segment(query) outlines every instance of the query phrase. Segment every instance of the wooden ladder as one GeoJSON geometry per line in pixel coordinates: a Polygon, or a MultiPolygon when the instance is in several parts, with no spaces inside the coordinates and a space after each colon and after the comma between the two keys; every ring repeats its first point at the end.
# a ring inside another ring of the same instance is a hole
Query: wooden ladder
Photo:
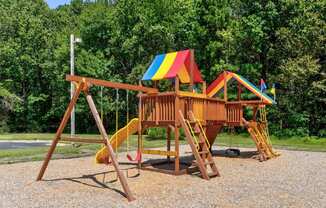
{"type": "Polygon", "coordinates": [[[184,130],[186,137],[187,141],[190,146],[195,159],[196,160],[192,164],[198,167],[202,177],[208,181],[211,177],[220,176],[219,172],[211,154],[209,150],[209,143],[205,134],[205,132],[201,125],[200,121],[196,119],[192,111],[188,111],[189,120],[185,119],[183,114],[181,110],[179,110],[179,116],[180,122],[184,130]],[[211,169],[210,173],[208,169],[208,165],[211,169]]]}
{"type": "Polygon", "coordinates": [[[280,155],[280,154],[273,151],[272,146],[269,139],[268,133],[267,133],[264,125],[259,122],[255,122],[251,121],[248,126],[248,131],[253,139],[255,143],[260,156],[259,160],[261,161],[265,161],[266,160],[280,155]]]}
{"type": "Polygon", "coordinates": [[[275,152],[273,149],[272,144],[270,140],[268,128],[267,123],[263,123],[259,122],[257,124],[257,129],[260,133],[263,139],[266,144],[266,147],[269,153],[270,157],[275,157],[280,156],[280,153],[275,152]]]}

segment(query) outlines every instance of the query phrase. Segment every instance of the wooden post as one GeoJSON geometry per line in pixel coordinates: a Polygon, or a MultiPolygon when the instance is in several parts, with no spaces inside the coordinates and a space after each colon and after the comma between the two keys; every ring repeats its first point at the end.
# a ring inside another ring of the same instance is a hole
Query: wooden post
{"type": "Polygon", "coordinates": [[[37,181],[38,181],[42,179],[46,169],[48,165],[54,151],[64,129],[71,114],[73,108],[81,92],[85,85],[84,81],[83,83],[82,81],[77,87],[76,91],[75,91],[71,100],[66,110],[64,115],[58,128],[54,139],[52,142],[50,149],[49,149],[42,166],[37,177],[37,181]]]}
{"type": "Polygon", "coordinates": [[[239,102],[241,99],[241,86],[239,82],[238,83],[238,93],[237,98],[239,102]]]}
{"type": "MultiPolygon", "coordinates": [[[[208,106],[208,102],[207,99],[203,99],[203,122],[204,130],[206,133],[207,125],[208,123],[206,119],[207,119],[208,116],[206,115],[211,112],[207,112],[208,107],[206,106],[208,106]]],[[[203,89],[202,91],[205,96],[206,94],[206,83],[204,80],[203,85],[203,89]]],[[[207,97],[206,95],[205,97],[207,97]]]]}
{"type": "Polygon", "coordinates": [[[228,72],[224,71],[224,100],[226,103],[228,99],[227,94],[227,73],[228,72]]]}
{"type": "MultiPolygon", "coordinates": [[[[167,132],[167,151],[170,151],[171,149],[171,131],[170,127],[167,127],[166,132],[167,130],[166,134],[167,132]]],[[[170,160],[170,156],[168,154],[167,158],[169,162],[170,160]]]]}
{"type": "Polygon", "coordinates": [[[189,91],[192,92],[193,92],[194,88],[194,70],[195,66],[194,51],[193,49],[190,49],[190,80],[189,91]]]}
{"type": "MultiPolygon", "coordinates": [[[[119,167],[119,165],[115,155],[112,147],[110,143],[106,141],[105,145],[109,154],[109,156],[111,159],[112,163],[114,167],[120,182],[122,186],[128,200],[129,201],[135,200],[129,188],[126,178],[123,174],[119,167]]],[[[108,141],[108,136],[101,120],[91,95],[86,93],[86,98],[89,106],[91,110],[93,116],[95,120],[97,126],[100,132],[103,139],[103,140],[108,141]]]]}
{"type": "MultiPolygon", "coordinates": [[[[140,97],[139,95],[138,113],[139,122],[138,129],[138,151],[142,152],[142,122],[143,118],[142,117],[144,108],[143,110],[142,107],[142,92],[139,93],[140,97]]],[[[142,160],[138,160],[138,168],[141,169],[142,160]]],[[[141,81],[139,83],[140,86],[142,86],[141,81]]]]}
{"type": "Polygon", "coordinates": [[[159,123],[160,113],[160,109],[158,97],[157,95],[155,98],[155,109],[154,107],[155,111],[155,122],[157,126],[159,123]]]}
{"type": "Polygon", "coordinates": [[[179,79],[176,75],[175,80],[175,92],[178,93],[179,92],[180,82],[179,84],[179,79]]]}
{"type": "Polygon", "coordinates": [[[179,156],[179,129],[178,127],[179,123],[179,119],[178,112],[180,109],[180,102],[178,94],[179,90],[179,79],[176,75],[175,80],[175,93],[176,91],[175,100],[175,122],[174,126],[175,142],[175,150],[176,154],[175,159],[175,173],[176,175],[179,174],[179,168],[180,170],[179,161],[180,163],[179,156]]]}
{"type": "Polygon", "coordinates": [[[207,88],[206,83],[204,80],[202,87],[202,94],[206,95],[206,86],[207,88]]]}
{"type": "Polygon", "coordinates": [[[174,130],[175,136],[175,150],[176,154],[175,159],[175,175],[178,175],[180,170],[180,161],[179,154],[180,156],[179,151],[179,128],[177,127],[176,126],[174,130]]]}
{"type": "Polygon", "coordinates": [[[256,121],[257,113],[258,110],[258,106],[253,106],[253,116],[252,120],[255,121],[256,121]]]}

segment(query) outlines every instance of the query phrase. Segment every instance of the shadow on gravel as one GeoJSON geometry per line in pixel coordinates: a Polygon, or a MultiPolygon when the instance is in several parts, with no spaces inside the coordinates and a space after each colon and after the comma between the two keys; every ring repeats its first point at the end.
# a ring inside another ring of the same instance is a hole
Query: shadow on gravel
{"type": "MultiPolygon", "coordinates": [[[[47,179],[43,181],[68,181],[72,182],[77,183],[95,188],[102,188],[109,189],[118,193],[125,197],[127,197],[125,193],[115,188],[111,187],[106,184],[111,183],[118,181],[117,177],[114,170],[110,171],[107,171],[93,174],[85,175],[78,177],[56,178],[58,179],[47,179]],[[115,175],[116,178],[107,182],[105,180],[107,174],[115,175]],[[101,181],[98,180],[98,177],[101,177],[102,175],[103,180],[101,181]],[[91,182],[87,182],[87,180],[91,180],[91,182]]],[[[133,178],[138,176],[139,175],[137,175],[129,177],[129,178],[133,178]]],[[[121,169],[123,170],[127,170],[132,169],[134,168],[129,168],[125,169],[121,169]]]]}
{"type": "MultiPolygon", "coordinates": [[[[166,159],[150,159],[142,163],[146,166],[151,168],[150,170],[158,172],[173,171],[175,167],[174,164],[174,160],[169,161],[166,159]]],[[[237,158],[244,159],[248,159],[253,158],[258,155],[256,151],[244,151],[240,152],[240,155],[236,155],[228,154],[226,150],[213,150],[212,152],[212,156],[215,157],[237,158]]],[[[192,155],[188,155],[186,156],[181,156],[180,159],[180,171],[187,171],[188,174],[200,177],[200,175],[196,174],[193,173],[198,172],[198,170],[192,171],[194,168],[192,163],[194,160],[194,156],[192,155]]],[[[192,152],[188,152],[186,153],[190,153],[192,152]]]]}

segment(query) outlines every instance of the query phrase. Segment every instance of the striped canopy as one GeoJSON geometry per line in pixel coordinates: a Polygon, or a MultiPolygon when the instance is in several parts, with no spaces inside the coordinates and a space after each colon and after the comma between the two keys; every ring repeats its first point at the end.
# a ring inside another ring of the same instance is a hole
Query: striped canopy
{"type": "MultiPolygon", "coordinates": [[[[168,79],[175,78],[177,75],[182,83],[190,83],[190,50],[184,50],[182,51],[172,52],[170,53],[157,55],[143,76],[142,80],[155,80],[168,79]]],[[[193,75],[193,79],[194,83],[203,82],[200,72],[196,63],[192,63],[194,64],[193,75]]]]}
{"type": "MultiPolygon", "coordinates": [[[[265,103],[270,104],[275,104],[276,102],[270,97],[266,94],[262,92],[254,85],[246,79],[243,77],[239,75],[232,72],[227,71],[226,74],[226,82],[230,81],[228,80],[234,79],[236,80],[245,87],[257,96],[262,99],[265,103]]],[[[224,73],[221,73],[216,80],[211,83],[208,87],[206,91],[208,96],[211,97],[212,97],[221,90],[224,86],[224,73]]]]}

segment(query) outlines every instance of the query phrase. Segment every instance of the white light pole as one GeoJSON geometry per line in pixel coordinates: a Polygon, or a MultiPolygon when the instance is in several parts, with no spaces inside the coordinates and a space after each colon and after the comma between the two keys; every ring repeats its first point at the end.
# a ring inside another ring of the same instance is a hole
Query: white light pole
{"type": "MultiPolygon", "coordinates": [[[[80,43],[81,41],[81,39],[79,38],[75,38],[73,34],[71,34],[70,37],[70,75],[74,75],[74,44],[76,43],[80,43]]],[[[75,136],[75,109],[73,106],[73,109],[71,113],[71,137],[75,136]]],[[[71,99],[72,99],[75,89],[75,87],[73,83],[71,81],[70,98],[71,99]]]]}

